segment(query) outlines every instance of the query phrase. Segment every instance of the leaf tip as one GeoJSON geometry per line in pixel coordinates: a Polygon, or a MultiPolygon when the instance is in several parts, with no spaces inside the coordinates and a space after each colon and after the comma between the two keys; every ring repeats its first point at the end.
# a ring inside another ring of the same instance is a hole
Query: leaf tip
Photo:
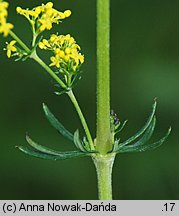
{"type": "Polygon", "coordinates": [[[48,108],[47,107],[45,103],[42,103],[42,104],[44,111],[48,108]]]}
{"type": "Polygon", "coordinates": [[[49,112],[49,110],[46,104],[44,103],[42,104],[45,115],[47,116],[49,112]]]}
{"type": "Polygon", "coordinates": [[[34,146],[34,142],[33,141],[28,135],[27,133],[26,135],[26,140],[30,146],[34,146]]]}
{"type": "Polygon", "coordinates": [[[23,146],[16,145],[15,148],[21,151],[23,151],[23,146]]]}
{"type": "Polygon", "coordinates": [[[153,108],[154,112],[156,110],[157,102],[157,98],[154,98],[153,108]]]}
{"type": "Polygon", "coordinates": [[[29,143],[30,139],[31,140],[28,134],[26,132],[26,136],[25,137],[27,142],[29,143]]]}
{"type": "Polygon", "coordinates": [[[158,98],[156,96],[154,99],[154,102],[158,103],[157,102],[158,98]]]}
{"type": "Polygon", "coordinates": [[[172,127],[170,126],[167,132],[167,136],[169,136],[172,130],[172,127]]]}

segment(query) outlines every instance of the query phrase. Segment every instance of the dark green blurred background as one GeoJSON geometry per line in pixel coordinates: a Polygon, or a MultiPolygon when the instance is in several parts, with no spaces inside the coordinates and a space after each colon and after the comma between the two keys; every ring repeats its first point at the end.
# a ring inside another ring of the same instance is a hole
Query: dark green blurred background
{"type": "MultiPolygon", "coordinates": [[[[111,0],[111,9],[111,106],[122,120],[129,119],[128,124],[121,135],[122,140],[131,135],[142,126],[151,109],[154,97],[158,98],[157,118],[158,122],[153,140],[158,139],[165,133],[169,125],[172,125],[173,131],[167,142],[157,150],[152,152],[118,155],[114,167],[113,179],[114,199],[179,199],[179,114],[179,86],[179,0],[157,0],[153,1],[141,0],[111,0]]],[[[12,59],[8,59],[2,50],[7,39],[1,37],[0,70],[0,199],[97,199],[96,173],[91,158],[84,158],[67,161],[52,162],[29,157],[16,150],[15,145],[27,145],[24,134],[28,132],[33,139],[44,145],[60,150],[67,150],[74,149],[73,145],[60,136],[50,125],[45,118],[42,109],[42,102],[46,103],[66,127],[73,131],[79,128],[82,134],[83,132],[76,113],[69,100],[65,95],[58,97],[53,94],[54,88],[52,82],[42,68],[31,60],[15,63],[12,59]]],[[[96,56],[95,52],[96,42],[95,36],[96,8],[96,0],[54,0],[55,6],[60,10],[71,9],[73,13],[72,17],[66,20],[60,25],[54,28],[52,32],[58,31],[62,34],[71,33],[81,46],[86,59],[83,69],[83,78],[75,90],[92,132],[95,137],[96,101],[95,95],[96,85],[96,56]]],[[[15,24],[15,32],[28,44],[31,38],[28,24],[24,18],[16,14],[15,7],[19,6],[31,8],[43,2],[39,0],[33,1],[19,0],[21,1],[11,1],[9,20],[15,24]]],[[[43,53],[41,58],[46,59],[43,53]]]]}

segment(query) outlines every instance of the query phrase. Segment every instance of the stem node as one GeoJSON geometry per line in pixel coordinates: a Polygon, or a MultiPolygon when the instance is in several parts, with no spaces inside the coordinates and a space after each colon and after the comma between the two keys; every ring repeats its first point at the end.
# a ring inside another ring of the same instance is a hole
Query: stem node
{"type": "Polygon", "coordinates": [[[112,200],[112,170],[115,157],[115,156],[114,152],[113,154],[101,155],[97,154],[97,155],[93,157],[93,160],[96,168],[98,181],[98,189],[99,199],[102,200],[112,200]]]}

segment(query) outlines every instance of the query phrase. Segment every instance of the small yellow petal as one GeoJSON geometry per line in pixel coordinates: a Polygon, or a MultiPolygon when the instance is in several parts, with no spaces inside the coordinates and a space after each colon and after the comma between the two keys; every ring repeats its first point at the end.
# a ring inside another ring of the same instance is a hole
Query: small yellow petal
{"type": "Polygon", "coordinates": [[[17,13],[21,13],[22,9],[22,8],[18,6],[17,8],[16,6],[16,11],[17,13]]]}
{"type": "Polygon", "coordinates": [[[71,52],[71,48],[66,48],[65,51],[66,54],[70,54],[71,52]]]}
{"type": "Polygon", "coordinates": [[[40,49],[45,49],[45,47],[44,43],[40,42],[39,43],[38,45],[40,49]]]}
{"type": "Polygon", "coordinates": [[[48,2],[46,5],[46,7],[51,8],[53,7],[53,3],[52,2],[48,2]]]}
{"type": "Polygon", "coordinates": [[[16,43],[16,40],[12,40],[10,43],[11,47],[12,46],[16,43]]]}
{"type": "Polygon", "coordinates": [[[68,56],[67,54],[64,58],[66,62],[68,62],[70,58],[69,54],[68,56]]]}
{"type": "Polygon", "coordinates": [[[73,13],[69,10],[66,10],[65,12],[64,10],[64,14],[66,18],[72,15],[70,14],[73,13]]]}
{"type": "Polygon", "coordinates": [[[65,19],[66,17],[64,13],[60,12],[58,14],[60,18],[61,19],[65,19]]]}
{"type": "Polygon", "coordinates": [[[65,55],[64,51],[60,50],[57,51],[56,49],[56,53],[58,57],[63,58],[65,57],[65,55]]]}
{"type": "Polygon", "coordinates": [[[7,50],[7,57],[10,58],[11,56],[11,50],[7,50]]]}
{"type": "Polygon", "coordinates": [[[39,15],[41,12],[41,7],[36,7],[35,9],[34,7],[35,13],[39,15]]]}
{"type": "Polygon", "coordinates": [[[14,52],[18,51],[17,50],[17,48],[15,47],[11,47],[11,51],[14,52]]]}
{"type": "Polygon", "coordinates": [[[42,41],[44,45],[49,46],[49,44],[47,40],[45,39],[42,40],[42,41]]]}

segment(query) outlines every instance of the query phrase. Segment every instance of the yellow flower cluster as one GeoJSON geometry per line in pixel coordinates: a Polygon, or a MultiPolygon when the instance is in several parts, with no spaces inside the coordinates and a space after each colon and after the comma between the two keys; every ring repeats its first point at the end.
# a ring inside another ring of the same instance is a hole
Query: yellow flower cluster
{"type": "Polygon", "coordinates": [[[4,37],[8,36],[9,32],[13,27],[14,26],[10,23],[7,23],[7,17],[8,13],[7,9],[9,5],[7,2],[0,0],[0,33],[3,33],[4,37]]]}
{"type": "Polygon", "coordinates": [[[67,71],[72,70],[72,72],[75,72],[78,66],[80,66],[84,61],[84,56],[79,52],[80,50],[80,46],[77,44],[76,43],[75,39],[68,34],[69,35],[63,36],[65,35],[60,35],[52,34],[49,40],[43,39],[39,44],[40,49],[51,50],[54,54],[55,55],[51,57],[51,62],[50,66],[54,66],[58,68],[63,67],[61,68],[66,68],[67,71]]]}
{"type": "Polygon", "coordinates": [[[35,23],[37,20],[37,31],[41,32],[45,30],[50,30],[52,27],[53,23],[54,23],[58,24],[61,20],[66,18],[70,16],[71,15],[71,11],[69,10],[63,11],[65,12],[60,12],[53,8],[53,3],[51,2],[46,3],[48,4],[43,4],[32,9],[33,10],[25,9],[20,8],[22,7],[17,7],[16,9],[17,13],[18,13],[24,16],[30,21],[35,23]]]}

